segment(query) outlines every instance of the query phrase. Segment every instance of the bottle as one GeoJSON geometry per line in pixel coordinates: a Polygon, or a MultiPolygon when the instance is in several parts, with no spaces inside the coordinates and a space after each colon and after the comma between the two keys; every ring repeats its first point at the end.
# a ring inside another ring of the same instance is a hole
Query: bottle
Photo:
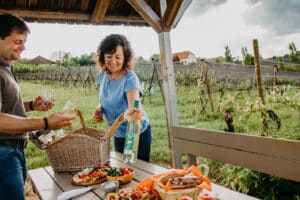
{"type": "MultiPolygon", "coordinates": [[[[133,163],[135,163],[137,161],[138,149],[139,145],[140,131],[141,125],[139,120],[136,120],[135,125],[134,139],[133,146],[133,150],[130,162],[133,163]]],[[[135,100],[134,103],[134,109],[138,109],[140,104],[139,100],[135,100]]]]}
{"type": "MultiPolygon", "coordinates": [[[[133,121],[128,121],[127,125],[125,142],[124,147],[124,161],[125,163],[129,163],[136,162],[137,156],[138,147],[139,139],[139,132],[140,122],[136,120],[131,120],[133,121]]],[[[138,108],[139,108],[139,100],[135,100],[134,103],[134,110],[138,108]]]]}

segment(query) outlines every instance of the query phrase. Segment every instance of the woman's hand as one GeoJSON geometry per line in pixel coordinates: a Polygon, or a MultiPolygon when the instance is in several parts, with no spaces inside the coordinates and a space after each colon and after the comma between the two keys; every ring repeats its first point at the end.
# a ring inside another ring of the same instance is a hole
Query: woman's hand
{"type": "Polygon", "coordinates": [[[95,111],[93,116],[94,120],[98,122],[102,122],[103,120],[103,112],[101,108],[102,107],[98,107],[95,111]]]}
{"type": "Polygon", "coordinates": [[[127,109],[124,114],[124,119],[128,121],[143,121],[144,119],[144,110],[140,108],[136,109],[127,109]]]}

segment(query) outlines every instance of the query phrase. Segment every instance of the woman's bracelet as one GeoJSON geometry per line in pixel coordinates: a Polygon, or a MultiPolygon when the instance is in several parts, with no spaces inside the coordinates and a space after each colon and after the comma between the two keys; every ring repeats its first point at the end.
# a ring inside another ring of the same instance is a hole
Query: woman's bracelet
{"type": "Polygon", "coordinates": [[[34,111],[33,102],[34,101],[30,101],[29,106],[30,110],[34,111]]]}
{"type": "Polygon", "coordinates": [[[47,117],[45,117],[43,118],[44,122],[44,130],[48,130],[48,121],[47,117]]]}

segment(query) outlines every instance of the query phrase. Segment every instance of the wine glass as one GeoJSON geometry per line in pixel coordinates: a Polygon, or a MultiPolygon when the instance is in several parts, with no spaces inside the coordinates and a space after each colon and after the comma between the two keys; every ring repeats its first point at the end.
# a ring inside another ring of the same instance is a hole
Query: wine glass
{"type": "Polygon", "coordinates": [[[52,101],[53,101],[54,98],[53,93],[53,89],[44,89],[42,92],[42,96],[45,104],[47,105],[52,101]]]}
{"type": "Polygon", "coordinates": [[[42,93],[43,103],[48,109],[46,112],[48,116],[49,114],[49,107],[50,109],[52,102],[53,104],[54,98],[53,93],[53,89],[43,89],[42,93]]]}
{"type": "Polygon", "coordinates": [[[76,108],[75,104],[71,101],[70,100],[66,102],[63,108],[63,110],[62,110],[65,115],[73,116],[75,114],[76,108]]]}

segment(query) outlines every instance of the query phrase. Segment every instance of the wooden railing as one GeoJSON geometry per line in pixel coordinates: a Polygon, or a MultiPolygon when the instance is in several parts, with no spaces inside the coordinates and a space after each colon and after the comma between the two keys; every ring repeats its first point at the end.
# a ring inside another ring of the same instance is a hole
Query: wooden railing
{"type": "Polygon", "coordinates": [[[180,126],[172,126],[173,140],[173,150],[178,153],[189,153],[188,165],[196,164],[196,156],[200,156],[206,158],[216,160],[265,173],[300,182],[300,141],[287,140],[271,138],[266,137],[232,133],[192,128],[180,126]]]}

